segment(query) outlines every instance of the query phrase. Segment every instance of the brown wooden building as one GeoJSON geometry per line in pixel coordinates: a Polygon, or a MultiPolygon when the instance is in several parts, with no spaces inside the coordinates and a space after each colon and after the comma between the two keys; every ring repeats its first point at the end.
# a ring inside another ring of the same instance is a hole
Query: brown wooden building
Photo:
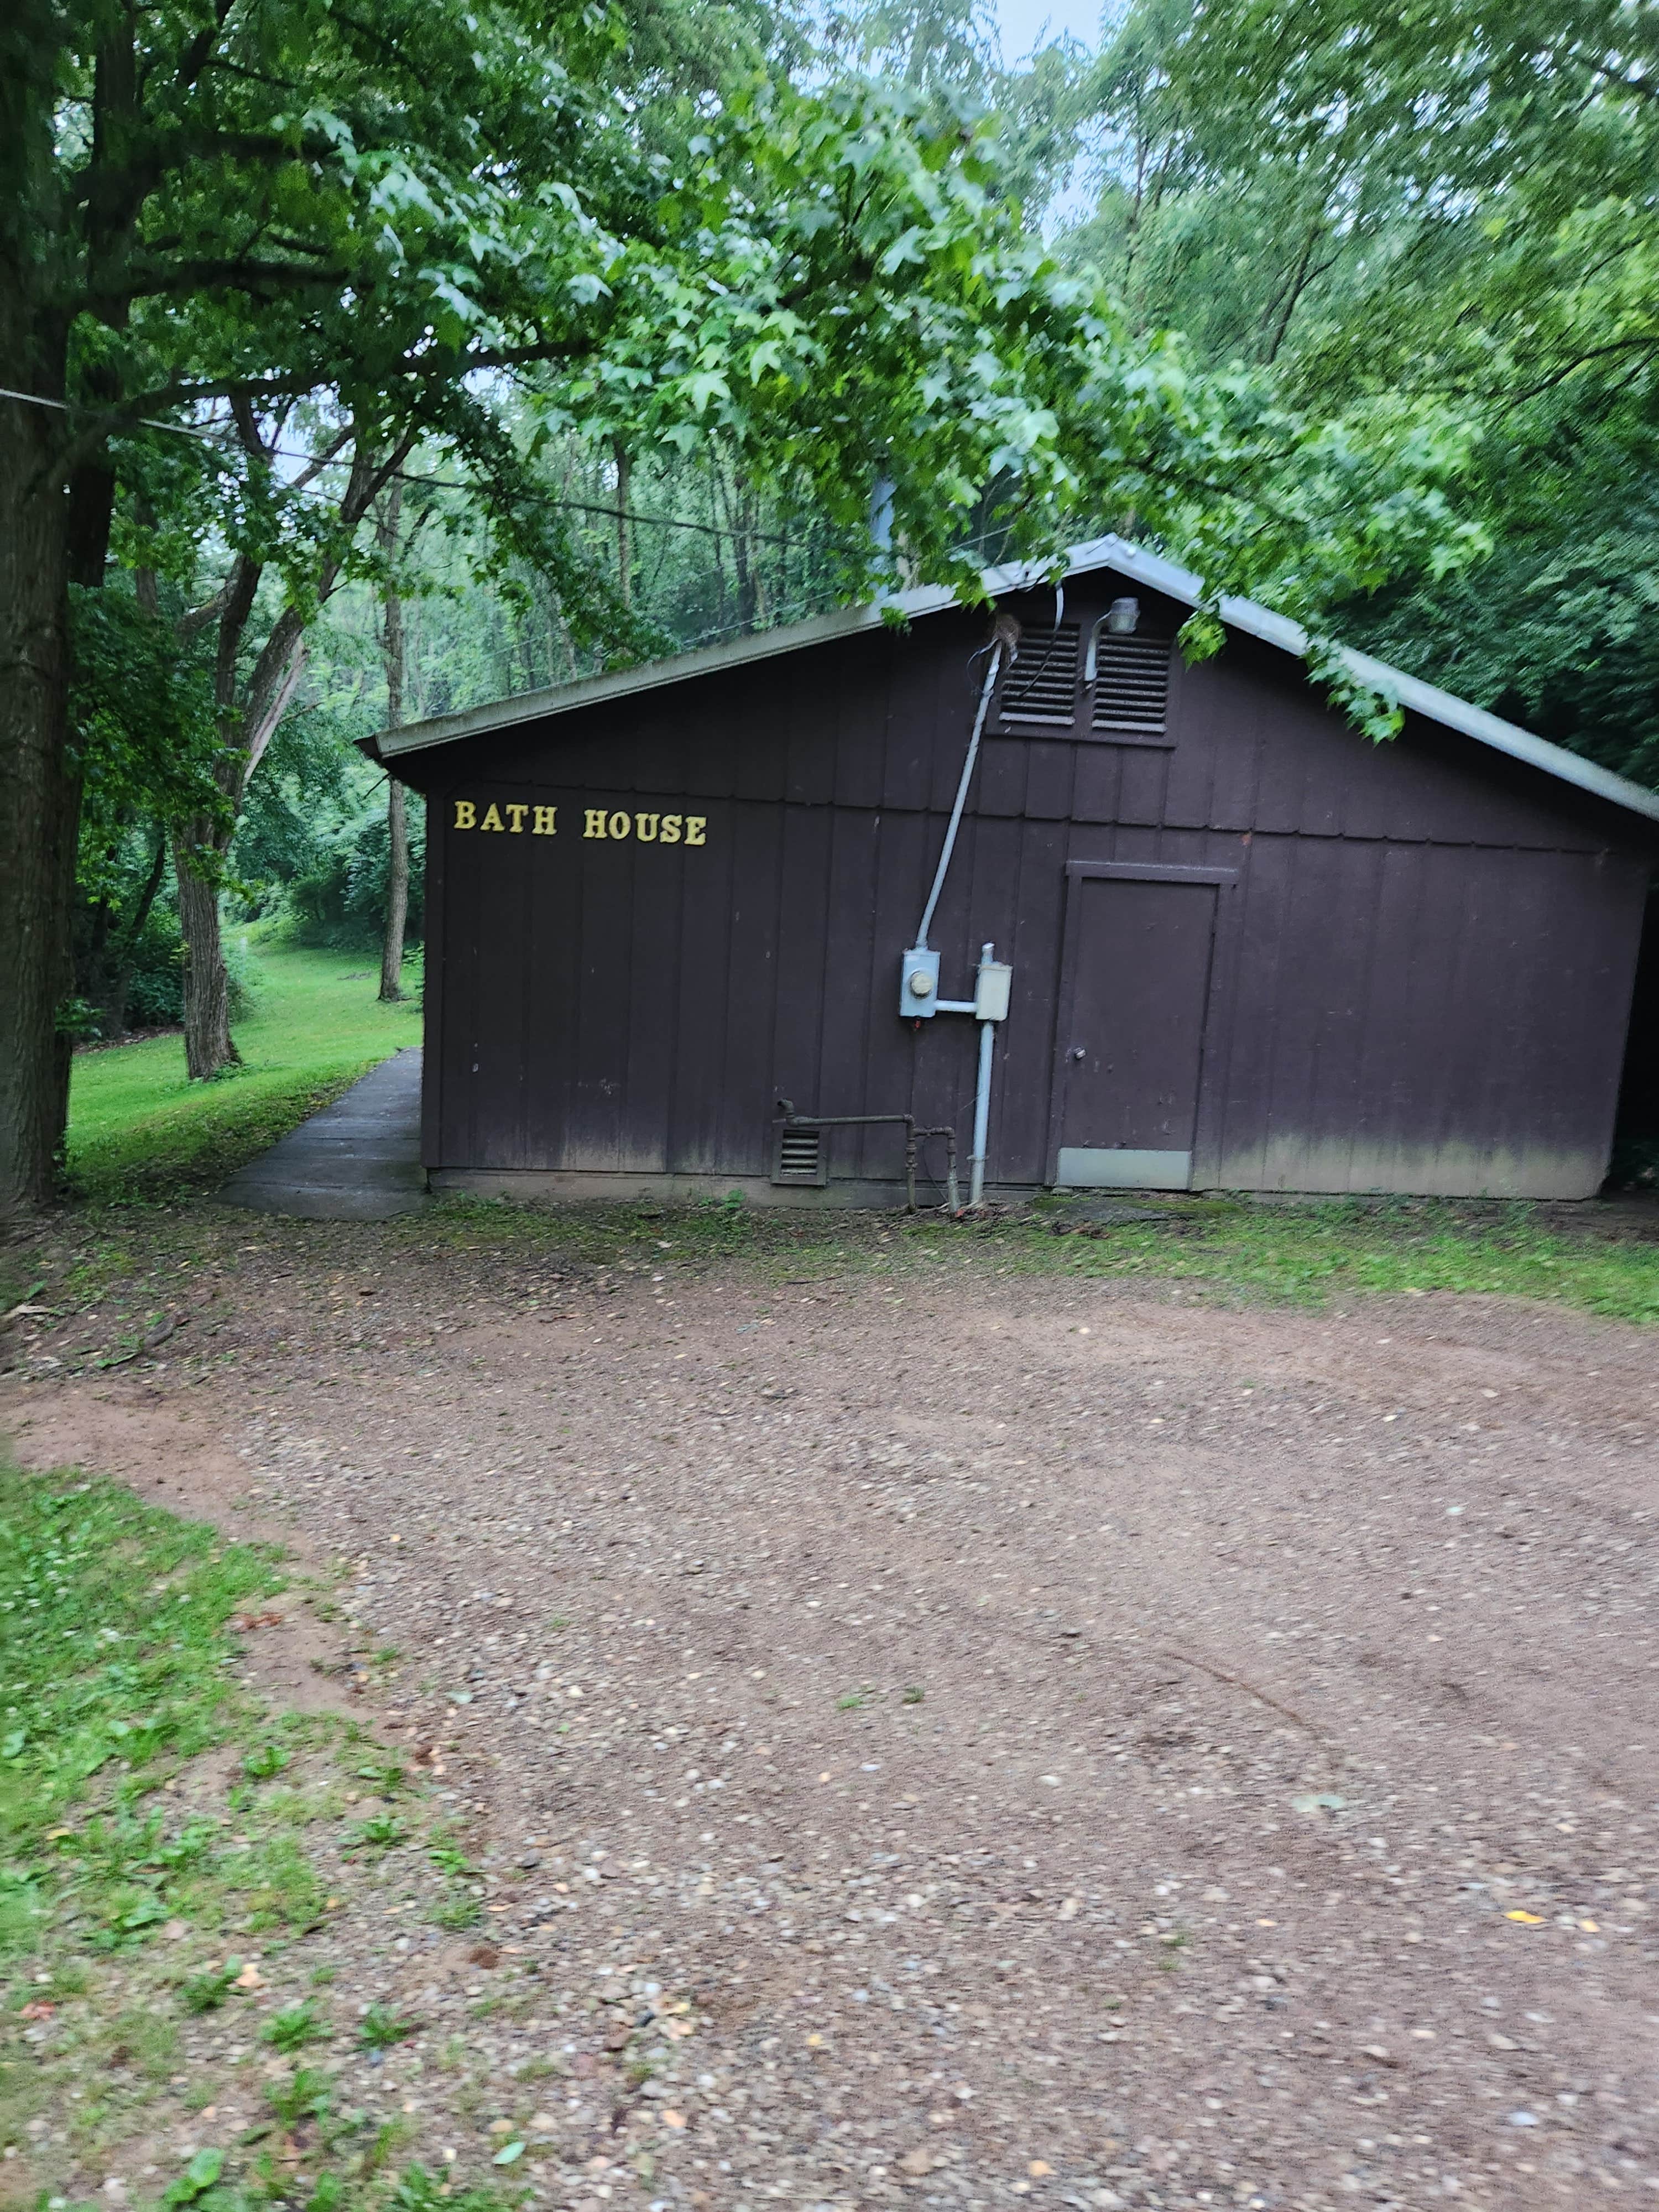
{"type": "MultiPolygon", "coordinates": [[[[1006,571],[992,579],[1000,611],[1018,623],[1018,653],[1004,658],[931,932],[941,1012],[913,1019],[900,973],[939,862],[988,667],[989,618],[929,591],[899,602],[908,626],[857,610],[381,735],[379,757],[429,800],[424,1156],[435,1186],[526,1194],[746,1193],[752,1198],[890,1202],[901,1196],[905,1131],[895,1123],[817,1130],[814,1117],[906,1115],[970,1142],[980,1032],[966,1012],[982,945],[1012,965],[1012,993],[992,1059],[987,1174],[992,1192],[1060,1184],[1586,1197],[1607,1172],[1648,890],[1659,851],[1659,798],[1428,685],[1376,666],[1407,709],[1403,735],[1380,745],[1358,734],[1307,680],[1296,626],[1248,603],[1226,603],[1224,651],[1189,669],[1173,643],[1197,586],[1174,567],[1111,538],[1077,551],[1062,591],[1006,571]]],[[[922,1144],[926,1195],[943,1170],[941,1139],[922,1144]]]]}

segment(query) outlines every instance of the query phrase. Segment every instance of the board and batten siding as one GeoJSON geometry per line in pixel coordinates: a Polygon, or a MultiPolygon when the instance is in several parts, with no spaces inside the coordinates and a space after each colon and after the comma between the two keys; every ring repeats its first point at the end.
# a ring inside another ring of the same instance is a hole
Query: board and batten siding
{"type": "MultiPolygon", "coordinates": [[[[1173,671],[1167,744],[1097,742],[989,728],[933,940],[944,952],[943,995],[966,997],[982,941],[1014,963],[1012,1009],[997,1039],[991,1183],[1029,1187],[1049,1180],[1068,862],[1223,869],[1194,1160],[1195,1185],[1268,1190],[1587,1196],[1606,1171],[1651,847],[1617,810],[1414,717],[1395,743],[1373,745],[1324,705],[1285,655],[1236,635],[1216,661],[1173,671]]],[[[975,702],[984,616],[947,611],[900,634],[872,632],[462,741],[405,763],[428,798],[428,1012],[424,1154],[437,1176],[673,1176],[766,1182],[777,1098],[820,1115],[902,1112],[969,1129],[976,1031],[961,1017],[911,1025],[896,1014],[899,952],[912,941],[952,799],[975,702]],[[592,808],[705,817],[702,845],[582,836],[592,808]],[[485,834],[453,828],[456,800],[556,807],[554,836],[485,834]]],[[[880,1130],[837,1132],[830,1157],[835,1182],[896,1183],[901,1139],[880,1130]]],[[[1121,586],[1098,576],[1066,591],[1066,618],[1087,626],[1121,586]]],[[[1141,591],[1144,628],[1174,632],[1185,611],[1141,591]]],[[[1050,594],[1011,605],[1036,629],[1054,620],[1050,594]]]]}

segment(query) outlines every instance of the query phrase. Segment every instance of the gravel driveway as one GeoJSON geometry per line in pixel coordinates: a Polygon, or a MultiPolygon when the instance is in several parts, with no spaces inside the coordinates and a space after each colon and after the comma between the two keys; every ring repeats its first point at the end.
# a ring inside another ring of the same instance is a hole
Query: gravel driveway
{"type": "Polygon", "coordinates": [[[988,1256],[925,1274],[824,1271],[783,1283],[743,1266],[682,1273],[669,1221],[652,1265],[582,1267],[525,1246],[421,1252],[380,1229],[238,1223],[173,1294],[193,1321],[162,1357],[96,1381],[58,1370],[12,1390],[11,1417],[37,1462],[76,1454],[159,1494],[353,1563],[349,1625],[404,1655],[378,1718],[432,1773],[490,1873],[490,1946],[425,1933],[362,1958],[366,1986],[454,2029],[469,2055],[434,2126],[474,2171],[519,2081],[543,2078],[522,2175],[546,2204],[1091,2206],[1576,2205],[1658,2191],[1659,1655],[1653,1571],[1659,1388],[1651,1334],[1537,1306],[1431,1294],[1322,1315],[1261,1307],[1201,1310],[1165,1288],[1002,1277],[988,1256]],[[651,2013],[665,2049],[648,2079],[626,2047],[651,2013]]]}

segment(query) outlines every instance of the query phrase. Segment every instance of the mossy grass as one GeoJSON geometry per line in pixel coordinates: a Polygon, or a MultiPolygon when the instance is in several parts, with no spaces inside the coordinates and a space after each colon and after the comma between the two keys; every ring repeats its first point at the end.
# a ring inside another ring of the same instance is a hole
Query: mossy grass
{"type": "Polygon", "coordinates": [[[674,1205],[542,1207],[453,1197],[389,1228],[389,1242],[569,1262],[623,1274],[744,1261],[777,1285],[871,1274],[921,1277],[947,1268],[987,1276],[1055,1276],[1164,1284],[1205,1297],[1247,1297],[1323,1306],[1360,1297],[1437,1291],[1550,1299],[1608,1317],[1645,1324],[1659,1323],[1659,1242],[1596,1210],[1473,1201],[1317,1200],[1283,1204],[1229,1197],[1172,1198],[1122,1208],[1130,1218],[1092,1223],[1060,1199],[962,1222],[939,1214],[811,1214],[717,1201],[674,1205]]]}

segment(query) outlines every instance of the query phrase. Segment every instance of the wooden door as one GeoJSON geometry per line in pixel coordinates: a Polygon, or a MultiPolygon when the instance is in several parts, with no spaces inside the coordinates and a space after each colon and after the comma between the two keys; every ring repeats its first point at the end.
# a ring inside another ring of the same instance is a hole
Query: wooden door
{"type": "Polygon", "coordinates": [[[1055,1183],[1062,1187],[1181,1188],[1190,1187],[1219,902],[1229,876],[1219,871],[1122,867],[1077,863],[1070,872],[1066,959],[1057,1041],[1055,1183]]]}

